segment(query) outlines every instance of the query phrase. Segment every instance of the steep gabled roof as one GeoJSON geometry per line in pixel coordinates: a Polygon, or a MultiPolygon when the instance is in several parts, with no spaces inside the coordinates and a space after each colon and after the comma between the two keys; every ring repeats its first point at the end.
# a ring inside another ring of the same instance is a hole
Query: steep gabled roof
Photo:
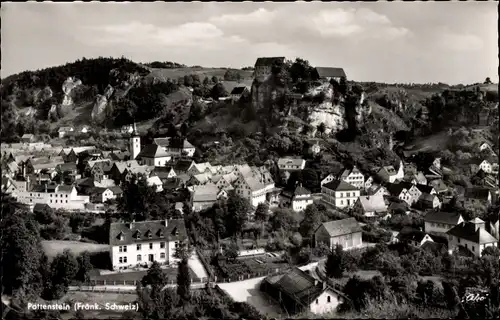
{"type": "Polygon", "coordinates": [[[322,224],[325,228],[331,237],[335,237],[362,231],[360,224],[356,220],[356,219],[351,217],[346,219],[330,221],[322,224]]]}
{"type": "Polygon", "coordinates": [[[279,62],[284,62],[285,58],[286,57],[261,57],[256,60],[255,67],[264,66],[272,66],[274,63],[279,62]]]}
{"type": "Polygon", "coordinates": [[[384,199],[382,195],[372,195],[370,196],[360,196],[359,199],[360,203],[363,208],[365,212],[386,212],[387,210],[387,206],[384,199]]]}
{"type": "Polygon", "coordinates": [[[146,221],[127,223],[110,223],[109,243],[111,246],[122,245],[127,245],[135,243],[141,243],[155,241],[173,241],[186,239],[187,235],[185,225],[183,219],[171,219],[166,221],[168,226],[165,226],[165,220],[146,221]],[[137,239],[136,234],[144,235],[144,237],[137,239]],[[151,238],[145,236],[148,232],[151,234],[151,238]],[[121,235],[123,236],[123,241],[118,237],[121,235]]]}
{"type": "Polygon", "coordinates": [[[238,94],[242,94],[245,90],[246,89],[248,88],[244,86],[237,86],[239,87],[235,87],[231,92],[231,94],[235,95],[238,94]]]}
{"type": "Polygon", "coordinates": [[[430,194],[434,188],[432,187],[434,186],[425,185],[421,184],[417,184],[416,186],[420,192],[421,191],[422,193],[426,193],[430,194]]]}
{"type": "Polygon", "coordinates": [[[139,157],[152,158],[169,157],[171,155],[170,154],[166,152],[164,148],[156,144],[149,144],[151,145],[146,145],[141,151],[138,156],[139,157]]]}
{"type": "Polygon", "coordinates": [[[461,217],[461,215],[457,213],[451,212],[447,212],[439,211],[437,212],[431,212],[427,214],[424,218],[424,220],[430,222],[434,222],[448,224],[454,224],[454,225],[458,224],[459,220],[461,217]]]}
{"type": "Polygon", "coordinates": [[[346,74],[343,68],[333,67],[316,67],[315,69],[317,72],[320,78],[325,78],[330,77],[334,78],[335,77],[346,77],[346,74]]]}
{"type": "Polygon", "coordinates": [[[487,200],[491,193],[490,189],[484,188],[480,188],[476,187],[474,188],[467,188],[464,196],[468,199],[487,200]]]}
{"type": "Polygon", "coordinates": [[[336,180],[334,181],[333,181],[323,185],[325,188],[336,191],[355,191],[359,189],[356,187],[342,180],[336,180]]]}
{"type": "Polygon", "coordinates": [[[447,234],[451,235],[480,244],[493,243],[499,241],[484,229],[476,226],[473,222],[463,222],[448,231],[447,234]]]}

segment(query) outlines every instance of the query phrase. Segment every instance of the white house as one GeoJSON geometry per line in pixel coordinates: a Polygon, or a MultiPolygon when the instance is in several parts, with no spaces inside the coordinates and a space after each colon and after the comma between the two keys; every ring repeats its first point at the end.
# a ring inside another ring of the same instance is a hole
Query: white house
{"type": "Polygon", "coordinates": [[[335,312],[338,306],[345,301],[345,296],[339,291],[330,287],[324,282],[320,282],[299,268],[296,267],[286,273],[277,275],[268,276],[262,282],[260,288],[270,296],[280,303],[281,307],[286,310],[287,314],[297,314],[306,312],[319,315],[331,312],[335,312]]]}
{"type": "Polygon", "coordinates": [[[482,142],[479,146],[479,151],[489,150],[493,151],[492,146],[487,142],[482,142]]]}
{"type": "Polygon", "coordinates": [[[120,270],[138,266],[150,266],[154,260],[164,265],[176,263],[178,259],[174,257],[176,248],[182,243],[187,240],[186,228],[183,219],[164,220],[135,222],[124,223],[120,222],[111,223],[110,228],[109,237],[110,253],[113,270],[120,270]]]}
{"type": "Polygon", "coordinates": [[[380,169],[377,174],[381,179],[381,180],[386,182],[393,183],[397,180],[402,180],[404,177],[404,166],[402,161],[400,161],[399,168],[397,171],[394,167],[395,166],[385,166],[380,169]]]}
{"type": "Polygon", "coordinates": [[[336,180],[336,176],[332,173],[329,174],[321,180],[320,185],[323,186],[323,185],[331,182],[335,180],[336,180]]]}
{"type": "Polygon", "coordinates": [[[280,158],[278,161],[278,167],[280,170],[287,171],[299,171],[304,169],[306,164],[306,160],[298,158],[280,158]]]}
{"type": "Polygon", "coordinates": [[[440,211],[436,212],[431,212],[427,214],[424,218],[424,229],[426,233],[443,234],[447,232],[454,227],[464,221],[463,217],[459,214],[450,212],[445,212],[440,211]]]}
{"type": "Polygon", "coordinates": [[[58,130],[58,134],[59,138],[62,138],[68,134],[74,132],[74,128],[72,127],[60,127],[58,130]]]}
{"type": "Polygon", "coordinates": [[[483,251],[486,247],[493,246],[498,247],[498,240],[485,230],[485,223],[480,219],[475,219],[468,222],[463,222],[451,229],[446,233],[448,237],[448,251],[451,253],[459,247],[465,248],[471,252],[477,257],[481,257],[483,251]]]}
{"type": "Polygon", "coordinates": [[[176,156],[181,156],[183,155],[187,157],[193,157],[195,152],[195,147],[187,140],[182,138],[176,137],[167,137],[163,138],[155,138],[153,143],[163,148],[167,152],[176,156]]]}
{"type": "Polygon", "coordinates": [[[88,126],[83,126],[80,130],[81,133],[88,133],[90,130],[88,126]]]}
{"type": "Polygon", "coordinates": [[[353,168],[349,170],[349,169],[344,170],[342,174],[341,175],[341,179],[346,182],[358,188],[358,189],[362,189],[364,187],[365,179],[363,174],[358,170],[356,166],[353,167],[353,168]]]}
{"type": "Polygon", "coordinates": [[[252,176],[247,176],[243,177],[239,177],[233,184],[234,189],[235,187],[235,192],[240,196],[248,200],[252,206],[257,207],[258,204],[266,202],[266,184],[262,183],[256,178],[252,176]]]}
{"type": "Polygon", "coordinates": [[[356,210],[360,213],[365,216],[374,216],[383,213],[387,212],[387,206],[384,199],[382,195],[378,194],[373,196],[367,195],[369,196],[360,196],[356,202],[354,208],[356,210]]]}
{"type": "Polygon", "coordinates": [[[397,238],[398,242],[407,242],[415,246],[421,247],[424,243],[429,241],[434,242],[431,236],[428,234],[419,230],[414,229],[410,227],[405,227],[398,233],[397,238]]]}
{"type": "Polygon", "coordinates": [[[322,200],[327,203],[339,208],[352,207],[355,203],[360,195],[360,190],[356,187],[342,180],[336,180],[322,186],[322,200]]]}
{"type": "Polygon", "coordinates": [[[17,200],[21,203],[29,205],[34,205],[38,203],[43,204],[48,204],[51,208],[55,209],[78,210],[84,210],[86,204],[90,202],[90,197],[88,196],[78,195],[76,188],[72,185],[36,185],[31,190],[22,192],[16,192],[17,200]]]}
{"type": "Polygon", "coordinates": [[[148,186],[153,187],[157,193],[163,191],[163,184],[161,180],[158,176],[149,176],[146,181],[148,186]]]}
{"type": "Polygon", "coordinates": [[[291,204],[292,210],[298,212],[306,209],[307,206],[313,203],[313,199],[311,194],[310,191],[300,185],[298,185],[290,196],[291,196],[291,204]]]}
{"type": "Polygon", "coordinates": [[[164,150],[165,149],[155,144],[151,144],[144,147],[140,152],[137,157],[143,165],[154,166],[165,166],[172,160],[172,155],[164,150]]]}
{"type": "MultiPolygon", "coordinates": [[[[483,170],[486,173],[492,173],[492,165],[488,160],[484,160],[479,163],[478,168],[483,170]]],[[[476,171],[478,171],[477,169],[476,171]]]]}

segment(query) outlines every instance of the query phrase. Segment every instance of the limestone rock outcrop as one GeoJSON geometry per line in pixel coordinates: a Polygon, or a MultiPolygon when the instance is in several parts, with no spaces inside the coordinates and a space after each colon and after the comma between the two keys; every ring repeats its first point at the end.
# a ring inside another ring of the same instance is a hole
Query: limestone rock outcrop
{"type": "Polygon", "coordinates": [[[104,91],[105,92],[101,95],[97,95],[94,104],[91,114],[91,118],[98,123],[103,123],[106,118],[107,115],[111,113],[108,107],[109,105],[109,101],[114,92],[114,88],[110,85],[108,85],[104,91]]]}
{"type": "Polygon", "coordinates": [[[69,77],[69,78],[65,80],[62,86],[62,90],[64,94],[62,102],[62,106],[69,106],[73,104],[73,100],[71,96],[71,93],[73,89],[82,84],[81,80],[77,79],[73,77],[69,77]]]}

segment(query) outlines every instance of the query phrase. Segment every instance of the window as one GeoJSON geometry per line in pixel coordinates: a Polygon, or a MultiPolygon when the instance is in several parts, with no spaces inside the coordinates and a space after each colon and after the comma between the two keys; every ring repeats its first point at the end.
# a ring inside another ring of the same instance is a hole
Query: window
{"type": "Polygon", "coordinates": [[[165,254],[166,253],[162,252],[160,254],[160,259],[165,259],[165,254]]]}
{"type": "Polygon", "coordinates": [[[347,193],[346,197],[350,197],[350,193],[347,193]]]}
{"type": "Polygon", "coordinates": [[[123,246],[119,246],[119,251],[120,253],[123,252],[123,246]]]}
{"type": "Polygon", "coordinates": [[[142,261],[142,256],[141,255],[137,255],[137,260],[138,262],[142,261]]]}
{"type": "Polygon", "coordinates": [[[68,198],[68,195],[66,195],[66,198],[68,198]]]}
{"type": "Polygon", "coordinates": [[[66,200],[66,203],[68,203],[68,200],[66,200]]]}
{"type": "Polygon", "coordinates": [[[329,295],[327,298],[327,303],[330,303],[331,302],[331,298],[329,295]]]}
{"type": "Polygon", "coordinates": [[[142,245],[141,244],[137,244],[137,248],[136,249],[137,251],[141,251],[142,247],[142,245]]]}
{"type": "Polygon", "coordinates": [[[123,258],[121,257],[119,257],[119,263],[123,263],[123,258]]]}
{"type": "Polygon", "coordinates": [[[160,248],[165,248],[165,242],[160,242],[160,248]]]}
{"type": "Polygon", "coordinates": [[[123,252],[127,252],[127,246],[123,246],[123,252]]]}
{"type": "Polygon", "coordinates": [[[153,249],[153,243],[149,243],[149,249],[153,249]]]}
{"type": "Polygon", "coordinates": [[[59,202],[57,201],[59,200],[55,200],[55,203],[59,202]]]}
{"type": "Polygon", "coordinates": [[[457,242],[460,243],[460,238],[457,238],[457,242]]]}
{"type": "Polygon", "coordinates": [[[127,257],[123,257],[123,263],[127,263],[127,257]]]}
{"type": "Polygon", "coordinates": [[[319,302],[317,298],[316,300],[316,304],[320,303],[319,302]]]}
{"type": "Polygon", "coordinates": [[[475,247],[473,245],[472,247],[472,251],[475,251],[475,247]]]}

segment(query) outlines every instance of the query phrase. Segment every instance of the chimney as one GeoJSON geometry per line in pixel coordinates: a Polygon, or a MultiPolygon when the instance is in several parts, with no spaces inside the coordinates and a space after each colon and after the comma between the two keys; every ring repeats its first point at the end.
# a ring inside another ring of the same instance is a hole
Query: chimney
{"type": "Polygon", "coordinates": [[[316,286],[320,283],[319,282],[316,278],[314,281],[314,286],[316,286]]]}
{"type": "Polygon", "coordinates": [[[24,161],[22,164],[22,176],[25,177],[26,177],[26,167],[24,161]]]}
{"type": "Polygon", "coordinates": [[[326,290],[327,286],[327,284],[324,280],[322,283],[322,286],[323,290],[326,290]]]}
{"type": "Polygon", "coordinates": [[[167,227],[168,227],[168,219],[165,219],[164,222],[164,226],[167,227]]]}
{"type": "Polygon", "coordinates": [[[44,185],[45,189],[45,193],[47,193],[47,184],[45,183],[44,185]]]}

